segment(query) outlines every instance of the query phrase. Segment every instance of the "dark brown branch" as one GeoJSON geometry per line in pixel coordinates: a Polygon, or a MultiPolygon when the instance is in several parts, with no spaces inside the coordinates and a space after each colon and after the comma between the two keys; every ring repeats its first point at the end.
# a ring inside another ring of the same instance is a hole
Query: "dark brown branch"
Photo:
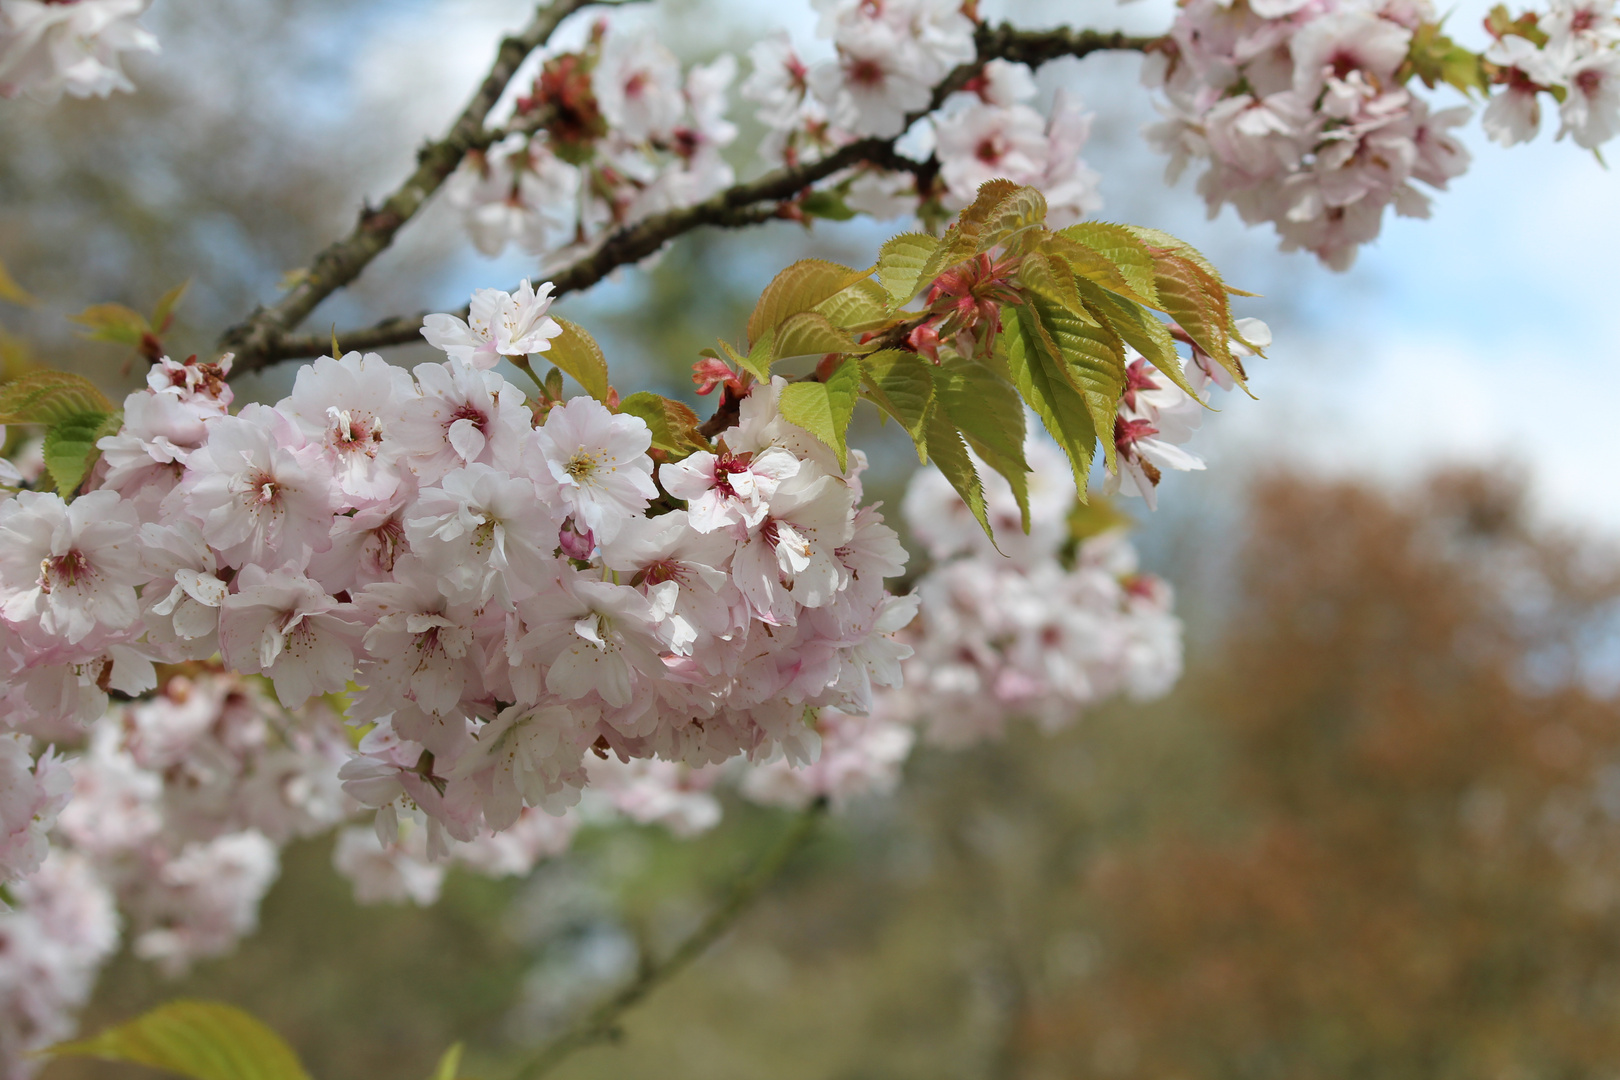
{"type": "Polygon", "coordinates": [[[297,326],[326,297],[355,279],[376,256],[388,247],[398,231],[440,187],[470,151],[485,148],[507,132],[486,130],[484,123],[524,60],[551,37],[563,19],[590,3],[618,3],[626,0],[551,0],[520,33],[503,39],[490,72],[443,139],[422,146],[415,171],[378,208],[364,207],[351,234],[322,250],[307,268],[298,273],[296,283],[273,305],[258,308],[247,320],[225,331],[220,348],[238,353],[237,368],[251,369],[266,364],[287,331],[297,326]]]}
{"type": "MultiPolygon", "coordinates": [[[[905,171],[920,172],[929,166],[901,158],[894,149],[895,138],[868,138],[846,145],[826,157],[795,166],[776,169],[752,181],[737,184],[694,206],[668,211],[619,228],[595,249],[553,275],[556,297],[589,288],[616,269],[651,255],[672,239],[702,226],[739,227],[776,217],[778,206],[813,184],[851,166],[868,163],[894,168],[903,159],[905,171]]],[[[908,116],[906,127],[939,107],[950,94],[964,88],[990,58],[1013,59],[1036,66],[1062,56],[1083,57],[1097,51],[1150,51],[1163,39],[1083,30],[1024,31],[1004,24],[977,30],[977,59],[954,70],[936,87],[928,107],[908,116]]],[[[270,335],[252,350],[239,346],[235,370],[251,370],[282,360],[318,356],[330,348],[330,336],[310,334],[294,336],[270,335]]],[[[343,349],[365,351],[418,341],[424,313],[393,317],[367,328],[338,333],[343,349]]]]}

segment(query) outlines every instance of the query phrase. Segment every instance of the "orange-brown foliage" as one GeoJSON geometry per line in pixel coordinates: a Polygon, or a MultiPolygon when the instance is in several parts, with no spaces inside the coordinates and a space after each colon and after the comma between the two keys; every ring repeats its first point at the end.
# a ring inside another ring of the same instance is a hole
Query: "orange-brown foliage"
{"type": "Polygon", "coordinates": [[[1405,500],[1363,486],[1276,479],[1259,488],[1240,566],[1242,603],[1223,640],[1218,671],[1188,689],[1236,743],[1232,799],[1247,823],[1236,838],[1163,840],[1100,860],[1089,878],[1105,957],[1098,975],[1037,1007],[1023,1030],[1024,1060],[1041,1074],[1204,1078],[1486,1078],[1612,1076],[1620,1063],[1620,708],[1598,683],[1614,671],[1620,564],[1610,553],[1534,529],[1518,485],[1474,473],[1443,476],[1405,500]]]}

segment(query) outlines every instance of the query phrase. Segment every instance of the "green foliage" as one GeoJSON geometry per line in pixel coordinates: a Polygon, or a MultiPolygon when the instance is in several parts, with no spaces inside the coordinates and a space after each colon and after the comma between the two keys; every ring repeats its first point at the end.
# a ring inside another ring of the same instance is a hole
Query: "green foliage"
{"type": "Polygon", "coordinates": [[[7,382],[0,389],[0,424],[54,424],[84,413],[113,413],[116,406],[88,379],[78,374],[50,371],[36,371],[7,382]]]}
{"type": "Polygon", "coordinates": [[[930,412],[927,424],[927,433],[931,459],[966,504],[987,535],[994,541],[983,495],[982,483],[962,438],[939,408],[933,408],[930,412]]]}
{"type": "MultiPolygon", "coordinates": [[[[1456,43],[1443,33],[1440,23],[1423,23],[1414,31],[1406,60],[1397,73],[1397,79],[1403,82],[1415,75],[1431,90],[1440,83],[1446,83],[1467,94],[1477,92],[1483,96],[1488,94],[1490,82],[1481,56],[1456,43]]],[[[1497,17],[1494,10],[1490,17],[1497,17]]],[[[1497,8],[1505,15],[1505,9],[1497,8]]]]}
{"type": "Polygon", "coordinates": [[[131,1021],[86,1039],[56,1045],[43,1052],[46,1056],[85,1056],[149,1066],[199,1080],[309,1080],[294,1051],[275,1032],[241,1009],[215,1002],[181,1000],[166,1004],[131,1021]]]}
{"type": "Polygon", "coordinates": [[[1484,21],[1485,28],[1494,37],[1499,38],[1510,35],[1524,37],[1538,47],[1545,46],[1549,38],[1546,32],[1540,29],[1536,13],[1528,11],[1514,19],[1505,5],[1499,3],[1489,11],[1484,21]]]}
{"type": "Polygon", "coordinates": [[[116,433],[122,424],[122,413],[87,412],[72,415],[54,424],[47,430],[42,447],[44,463],[57,490],[67,499],[75,493],[100,454],[95,443],[102,437],[116,433]]]}
{"type": "Polygon", "coordinates": [[[937,238],[924,234],[912,233],[893,237],[881,247],[876,273],[883,288],[896,304],[904,304],[918,294],[924,269],[941,244],[937,238]]]}
{"type": "Polygon", "coordinates": [[[1214,266],[1191,246],[1157,229],[1090,221],[1053,233],[1045,224],[1047,205],[1040,192],[1002,180],[989,181],[941,238],[907,233],[885,242],[873,269],[865,272],[818,260],[802,260],[782,272],[763,293],[748,323],[749,356],[720,343],[730,361],[762,380],[770,378],[770,362],[791,356],[824,355],[820,370],[834,373],[824,381],[795,381],[782,392],[783,413],[846,458],[845,434],[857,392],[908,431],[921,461],[933,460],[985,524],[981,481],[968,450],[1009,481],[1028,527],[1027,463],[1023,451],[1025,405],[1034,410],[1067,456],[1083,494],[1100,438],[1106,466],[1115,470],[1114,423],[1127,382],[1127,347],[1133,348],[1190,395],[1177,337],[1205,352],[1242,384],[1246,376],[1231,342],[1245,343],[1233,325],[1228,295],[1250,295],[1225,284],[1214,266]],[[975,314],[988,299],[998,306],[1000,333],[975,314]],[[972,339],[974,355],[960,355],[956,346],[972,339]],[[926,295],[923,311],[911,306],[926,295]]]}
{"type": "Polygon", "coordinates": [[[677,460],[699,450],[706,449],[708,444],[699,431],[700,421],[692,409],[683,403],[649,392],[638,392],[623,400],[618,408],[620,412],[638,416],[646,422],[652,433],[652,448],[666,454],[669,460],[677,460]]]}
{"type": "Polygon", "coordinates": [[[551,340],[549,350],[543,355],[564,373],[572,377],[590,396],[599,401],[607,400],[610,390],[608,368],[604,354],[592,336],[577,324],[561,318],[555,318],[564,332],[551,340]]]}
{"type": "Polygon", "coordinates": [[[849,220],[855,217],[856,213],[847,203],[843,194],[836,190],[818,189],[807,194],[798,204],[801,211],[807,216],[840,221],[849,220]]]}
{"type": "Polygon", "coordinates": [[[841,469],[846,466],[847,458],[846,432],[852,417],[861,382],[861,363],[852,359],[844,362],[822,381],[807,381],[792,383],[783,389],[779,405],[783,418],[809,432],[835,450],[841,469]]]}
{"type": "Polygon", "coordinates": [[[1019,506],[1024,530],[1029,528],[1028,479],[1029,468],[1024,455],[1025,429],[1025,411],[1018,392],[1005,376],[987,365],[952,353],[945,357],[934,373],[933,383],[935,398],[946,420],[956,427],[978,457],[1008,481],[1019,506]]]}
{"type": "Polygon", "coordinates": [[[774,359],[805,355],[844,354],[858,353],[871,350],[858,345],[849,333],[833,325],[826,315],[809,309],[791,315],[775,329],[773,352],[774,359]]]}
{"type": "MultiPolygon", "coordinates": [[[[809,311],[862,278],[867,277],[872,271],[857,271],[842,265],[818,259],[805,259],[791,265],[778,274],[762,293],[747,323],[747,339],[751,349],[767,331],[779,328],[792,316],[809,311]]],[[[777,355],[797,355],[778,350],[777,355]]]]}
{"type": "Polygon", "coordinates": [[[95,444],[99,438],[116,432],[121,423],[121,413],[94,384],[82,376],[65,372],[33,371],[0,386],[0,424],[37,424],[46,427],[43,450],[46,468],[59,493],[70,499],[99,456],[95,444]]]}
{"type": "Polygon", "coordinates": [[[926,426],[934,403],[935,383],[933,369],[912,353],[890,348],[861,359],[860,366],[864,397],[878,406],[883,412],[897,421],[913,439],[920,462],[927,462],[926,426]]]}
{"type": "Polygon", "coordinates": [[[464,1048],[464,1043],[458,1042],[449,1047],[441,1057],[430,1080],[458,1080],[459,1070],[464,1048]]]}
{"type": "Polygon", "coordinates": [[[18,284],[7,269],[3,261],[0,261],[0,300],[24,306],[33,306],[36,302],[35,298],[18,284]]]}

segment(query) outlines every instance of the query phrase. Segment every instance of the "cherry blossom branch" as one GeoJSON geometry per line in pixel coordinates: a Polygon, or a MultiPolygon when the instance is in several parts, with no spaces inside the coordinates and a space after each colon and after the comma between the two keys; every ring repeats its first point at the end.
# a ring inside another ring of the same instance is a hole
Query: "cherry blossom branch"
{"type": "Polygon", "coordinates": [[[824,797],[811,802],[744,876],[734,884],[724,902],[662,961],[645,965],[633,981],[597,1006],[571,1029],[549,1042],[514,1074],[511,1080],[538,1080],[574,1054],[597,1043],[615,1040],[620,1036],[619,1019],[629,1010],[703,954],[751,908],[759,896],[814,833],[829,806],[824,797]]]}
{"type": "MultiPolygon", "coordinates": [[[[693,206],[656,214],[614,230],[598,247],[552,275],[555,297],[589,288],[618,268],[649,256],[680,235],[704,226],[727,228],[743,227],[776,217],[780,202],[793,198],[809,186],[853,165],[871,163],[893,168],[903,161],[906,171],[918,172],[928,166],[902,158],[894,149],[895,138],[869,138],[853,142],[818,160],[773,170],[754,180],[737,184],[693,206]]],[[[976,34],[976,59],[956,68],[935,88],[929,106],[907,116],[906,127],[940,107],[948,96],[966,86],[988,60],[1000,58],[1038,65],[1063,56],[1083,57],[1098,51],[1152,51],[1164,38],[1062,28],[1038,31],[1020,30],[1004,23],[997,27],[981,26],[976,34]]],[[[237,351],[234,371],[254,370],[279,361],[322,355],[330,349],[330,337],[317,334],[285,335],[291,322],[281,322],[250,340],[231,331],[222,344],[237,351]]],[[[368,327],[337,333],[341,348],[367,351],[418,341],[424,313],[391,317],[368,327]]]]}
{"type": "Polygon", "coordinates": [[[321,250],[308,267],[296,273],[296,283],[274,304],[256,309],[245,322],[229,328],[222,337],[221,349],[237,352],[240,366],[251,368],[266,363],[285,332],[298,325],[325,298],[355,279],[373,259],[390,245],[394,237],[455,170],[469,151],[489,146],[506,132],[487,129],[483,124],[521,65],[533,51],[545,44],[565,18],[591,3],[620,4],[631,0],[554,0],[539,9],[528,26],[501,42],[495,60],[482,83],[443,139],[428,143],[418,151],[418,165],[411,175],[378,207],[364,207],[351,234],[321,250]]]}

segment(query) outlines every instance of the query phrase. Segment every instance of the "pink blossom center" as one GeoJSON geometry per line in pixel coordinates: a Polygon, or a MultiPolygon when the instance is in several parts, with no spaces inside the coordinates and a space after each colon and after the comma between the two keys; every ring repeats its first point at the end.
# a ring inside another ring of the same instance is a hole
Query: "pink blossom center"
{"type": "Polygon", "coordinates": [[[40,590],[44,593],[50,593],[57,585],[64,585],[70,588],[76,587],[80,582],[93,574],[94,570],[87,556],[80,550],[74,549],[63,555],[47,557],[41,564],[40,590]]]}
{"type": "Polygon", "coordinates": [[[886,79],[886,75],[881,64],[874,60],[868,59],[857,59],[846,69],[846,76],[850,82],[864,87],[873,88],[881,87],[886,79]]]}

